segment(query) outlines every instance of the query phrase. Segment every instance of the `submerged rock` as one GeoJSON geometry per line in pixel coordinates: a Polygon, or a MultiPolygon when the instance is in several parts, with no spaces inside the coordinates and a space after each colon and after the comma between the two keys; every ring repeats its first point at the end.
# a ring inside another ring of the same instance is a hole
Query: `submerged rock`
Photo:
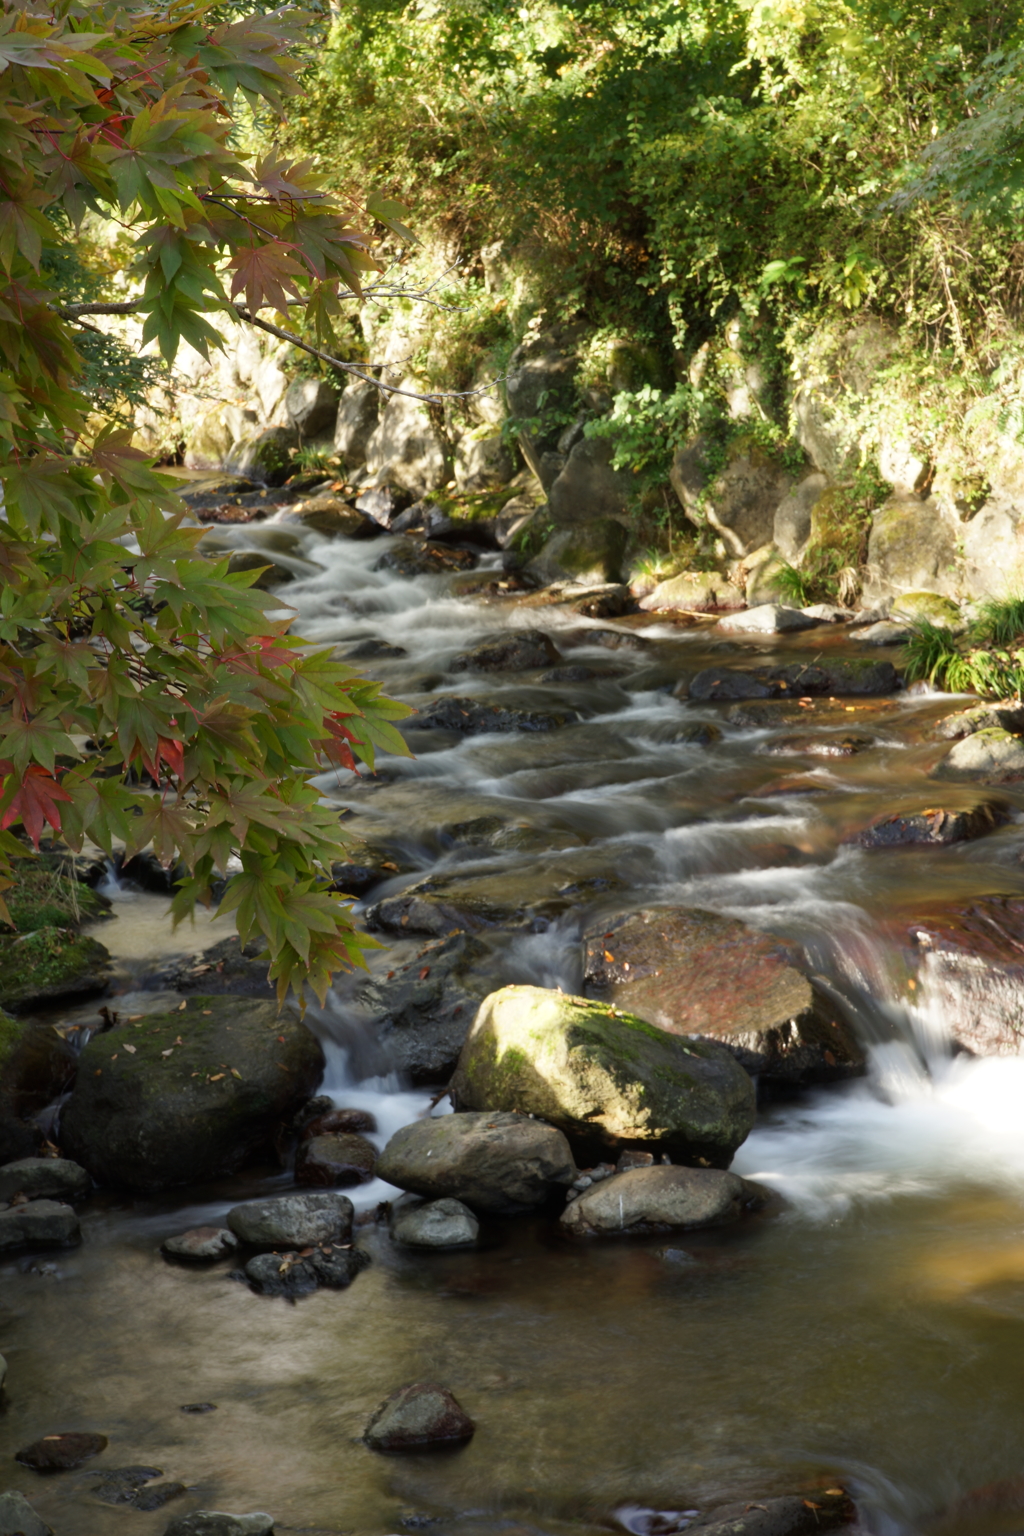
{"type": "Polygon", "coordinates": [[[473,1213],[462,1201],[450,1198],[427,1202],[415,1195],[404,1195],[391,1206],[390,1231],[393,1240],[401,1245],[424,1248],[447,1248],[473,1246],[476,1242],[479,1234],[479,1224],[473,1213]]]}
{"type": "Polygon", "coordinates": [[[586,990],[675,1034],[704,1037],[722,1043],[751,1074],[783,1082],[829,1081],[861,1073],[865,1056],[851,1029],[797,968],[780,942],[733,918],[692,908],[650,908],[612,920],[586,935],[586,990]]]}
{"type": "Polygon", "coordinates": [[[62,1158],[28,1158],[8,1163],[0,1168],[0,1202],[11,1201],[18,1193],[33,1201],[41,1197],[69,1202],[84,1199],[92,1190],[92,1181],[88,1173],[76,1163],[62,1158]]]}
{"type": "Polygon", "coordinates": [[[310,1137],[301,1144],[295,1162],[295,1180],[298,1185],[320,1187],[344,1187],[369,1181],[374,1175],[376,1149],[362,1134],[348,1132],[327,1132],[310,1137]]]}
{"type": "Polygon", "coordinates": [[[282,520],[287,524],[297,524],[325,538],[345,537],[355,539],[366,539],[381,534],[381,527],[372,519],[338,497],[328,495],[313,497],[297,504],[286,513],[282,520]]]}
{"type": "Polygon", "coordinates": [[[228,1228],[207,1225],[194,1228],[165,1240],[160,1247],[166,1257],[187,1262],[205,1262],[218,1259],[233,1253],[238,1248],[238,1240],[228,1228]]]}
{"type": "Polygon", "coordinates": [[[750,1078],[726,1047],[707,1039],[683,1039],[611,1005],[536,987],[510,986],[492,994],[483,1004],[468,1035],[451,1086],[453,1101],[462,1109],[519,1111],[544,1118],[584,1146],[598,1139],[606,1145],[633,1144],[669,1152],[673,1157],[725,1167],[751,1129],[755,1113],[755,1092],[750,1078]]]}
{"type": "Polygon", "coordinates": [[[324,1244],[310,1251],[263,1253],[249,1260],[243,1273],[253,1289],[264,1295],[294,1297],[310,1294],[320,1288],[345,1289],[370,1262],[369,1256],[362,1250],[339,1244],[324,1244]]]}
{"type": "Polygon", "coordinates": [[[272,1515],[260,1512],[241,1515],[217,1511],[200,1510],[176,1518],[166,1528],[163,1536],[273,1536],[274,1522],[272,1515]]]}
{"type": "Polygon", "coordinates": [[[467,550],[452,548],[444,544],[403,537],[380,557],[373,570],[391,570],[404,577],[410,578],[420,575],[440,575],[447,572],[469,570],[476,565],[477,555],[467,550]]]}
{"type": "Polygon", "coordinates": [[[391,1138],[378,1160],[377,1175],[386,1181],[429,1200],[453,1198],[484,1212],[515,1213],[541,1204],[554,1189],[570,1185],[577,1174],[567,1139],[555,1127],[521,1114],[490,1112],[457,1114],[423,1119],[402,1128],[391,1138]]]}
{"type": "Polygon", "coordinates": [[[38,1199],[25,1204],[19,1204],[0,1211],[0,1253],[26,1248],[62,1248],[76,1245],[80,1241],[81,1233],[79,1219],[71,1206],[46,1199],[38,1199]]]}
{"type": "Polygon", "coordinates": [[[156,1467],[132,1466],[123,1468],[109,1469],[91,1475],[101,1480],[92,1489],[93,1496],[105,1503],[116,1505],[126,1504],[146,1512],[154,1511],[186,1491],[183,1483],[158,1483],[154,1480],[163,1477],[162,1471],[156,1467]]]}
{"type": "Polygon", "coordinates": [[[845,842],[867,848],[882,848],[907,845],[946,846],[978,838],[1006,823],[1010,818],[1010,809],[1006,802],[984,799],[973,805],[962,808],[931,808],[917,812],[895,813],[880,819],[847,838],[845,842]]]}
{"type": "Polygon", "coordinates": [[[765,755],[805,755],[838,758],[849,758],[876,745],[876,738],[849,734],[831,734],[814,735],[795,735],[776,738],[758,748],[759,752],[765,755]]]}
{"type": "Polygon", "coordinates": [[[366,1443],[375,1450],[390,1452],[413,1451],[438,1446],[449,1446],[467,1441],[475,1431],[475,1425],[449,1390],[436,1384],[420,1382],[404,1386],[389,1395],[377,1408],[368,1422],[365,1434],[366,1443]]]}
{"type": "Polygon", "coordinates": [[[29,1502],[20,1492],[9,1491],[0,1495],[0,1536],[54,1536],[52,1529],[39,1517],[29,1502]]]}
{"type": "Polygon", "coordinates": [[[931,771],[932,778],[973,780],[993,784],[1016,781],[1024,777],[1024,740],[999,727],[986,727],[958,741],[931,771]]]}
{"type": "Polygon", "coordinates": [[[505,632],[486,638],[470,650],[454,657],[449,666],[451,672],[477,671],[523,671],[550,667],[561,661],[562,657],[548,635],[542,631],[531,629],[518,629],[505,632]]]}
{"type": "Polygon", "coordinates": [[[470,736],[492,732],[531,731],[545,732],[557,729],[579,718],[573,710],[556,713],[509,708],[466,698],[447,696],[425,706],[405,724],[411,729],[437,729],[456,732],[470,736]]]}
{"type": "Polygon", "coordinates": [[[641,1234],[671,1228],[685,1229],[726,1224],[738,1219],[744,1207],[759,1202],[759,1193],[738,1176],[717,1169],[662,1166],[629,1169],[587,1189],[567,1206],[559,1222],[563,1231],[574,1236],[641,1234]]]}
{"type": "Polygon", "coordinates": [[[303,1248],[311,1245],[350,1242],[353,1213],[352,1202],[343,1194],[325,1192],[292,1194],[247,1202],[233,1208],[226,1216],[227,1225],[240,1242],[250,1247],[265,1249],[284,1248],[303,1248]]]}
{"type": "Polygon", "coordinates": [[[303,1123],[300,1129],[300,1139],[304,1141],[314,1137],[329,1133],[373,1133],[377,1131],[377,1123],[373,1114],[367,1110],[333,1107],[319,1114],[315,1119],[303,1123]]]}
{"type": "Polygon", "coordinates": [[[701,1531],[701,1536],[817,1536],[818,1532],[835,1528],[853,1520],[855,1516],[854,1504],[841,1486],[822,1490],[814,1489],[805,1494],[789,1495],[754,1501],[746,1500],[718,1507],[699,1518],[688,1528],[701,1531]]]}
{"type": "Polygon", "coordinates": [[[278,1123],[290,1117],[318,1086],[324,1067],[323,1049],[307,1028],[269,1002],[202,995],[190,997],[185,1011],[150,1015],[134,1026],[123,1025],[90,1041],[82,1053],[78,1079],[62,1119],[63,1147],[99,1181],[146,1191],[192,1182],[238,1168],[248,1156],[271,1141],[278,1123]]]}
{"type": "Polygon", "coordinates": [[[108,1443],[107,1437],[99,1433],[87,1432],[65,1432],[47,1435],[15,1453],[15,1460],[20,1464],[42,1473],[75,1469],[105,1449],[108,1443]]]}
{"type": "Polygon", "coordinates": [[[462,932],[425,944],[415,958],[400,966],[388,977],[375,979],[360,989],[355,1000],[368,1013],[389,1069],[407,1073],[414,1083],[438,1083],[451,1075],[476,1009],[493,986],[489,978],[491,956],[482,942],[462,932]]]}
{"type": "Polygon", "coordinates": [[[767,603],[726,616],[718,622],[718,629],[724,632],[769,634],[789,632],[814,627],[821,621],[799,609],[775,603],[767,603]]]}

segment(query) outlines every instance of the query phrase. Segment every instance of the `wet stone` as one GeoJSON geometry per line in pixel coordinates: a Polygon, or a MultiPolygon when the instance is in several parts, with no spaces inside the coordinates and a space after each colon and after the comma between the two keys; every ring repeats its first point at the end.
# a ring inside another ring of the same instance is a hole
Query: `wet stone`
{"type": "Polygon", "coordinates": [[[366,1443],[373,1449],[386,1452],[414,1451],[434,1447],[452,1446],[467,1441],[475,1432],[475,1424],[448,1389],[433,1383],[414,1383],[399,1388],[383,1401],[369,1420],[365,1434],[366,1443]]]}
{"type": "Polygon", "coordinates": [[[306,1124],[301,1131],[301,1139],[305,1140],[328,1133],[375,1133],[377,1129],[377,1122],[373,1114],[367,1110],[351,1108],[331,1108],[306,1124]]]}
{"type": "Polygon", "coordinates": [[[723,1225],[737,1220],[745,1207],[758,1203],[755,1188],[733,1174],[716,1169],[667,1166],[631,1168],[586,1190],[564,1211],[559,1224],[564,1233],[579,1237],[606,1235],[641,1235],[670,1228],[687,1229],[723,1225]]]}
{"type": "Polygon", "coordinates": [[[272,1536],[274,1525],[273,1516],[263,1512],[236,1514],[218,1511],[199,1510],[176,1518],[165,1529],[164,1536],[272,1536]]]}
{"type": "Polygon", "coordinates": [[[520,671],[551,667],[561,661],[561,656],[549,636],[540,630],[521,629],[489,637],[469,651],[456,655],[448,669],[453,672],[478,671],[520,671]]]}
{"type": "Polygon", "coordinates": [[[764,755],[782,756],[789,755],[805,755],[835,758],[849,758],[877,745],[875,738],[849,734],[823,734],[818,736],[810,735],[796,735],[781,737],[760,746],[757,751],[764,755]]]}
{"type": "Polygon", "coordinates": [[[351,1235],[353,1208],[351,1201],[342,1194],[326,1191],[289,1195],[248,1202],[233,1208],[226,1217],[227,1225],[241,1243],[254,1248],[303,1248],[313,1244],[347,1243],[351,1235]]]}
{"type": "Polygon", "coordinates": [[[0,1253],[23,1248],[62,1248],[79,1243],[81,1235],[78,1216],[69,1205],[40,1198],[27,1204],[16,1205],[0,1211],[0,1253]]]}
{"type": "Polygon", "coordinates": [[[209,1402],[200,1402],[181,1405],[179,1411],[188,1414],[204,1414],[209,1412],[216,1411],[217,1405],[209,1402]]]}
{"type": "Polygon", "coordinates": [[[994,784],[1024,780],[1024,740],[1000,728],[986,727],[958,741],[931,771],[931,778],[972,780],[994,784]]]}
{"type": "Polygon", "coordinates": [[[143,1466],[132,1466],[88,1474],[99,1480],[91,1490],[94,1496],[109,1504],[133,1504],[140,1489],[146,1484],[163,1476],[162,1469],[143,1466]]]}
{"type": "Polygon", "coordinates": [[[201,1226],[167,1239],[161,1246],[161,1252],[170,1259],[187,1262],[204,1262],[218,1259],[233,1253],[238,1248],[238,1241],[234,1234],[226,1228],[211,1226],[201,1226]]]}
{"type": "Polygon", "coordinates": [[[807,1493],[759,1500],[745,1500],[722,1506],[702,1516],[688,1528],[693,1531],[699,1530],[702,1536],[815,1536],[819,1532],[840,1526],[854,1519],[854,1507],[844,1489],[813,1490],[807,1493]]]}
{"type": "Polygon", "coordinates": [[[400,540],[380,558],[374,567],[374,571],[389,570],[406,577],[437,574],[473,569],[478,557],[469,551],[449,547],[443,544],[405,538],[400,540]]]}
{"type": "Polygon", "coordinates": [[[133,1507],[142,1512],[153,1512],[162,1508],[168,1503],[186,1492],[186,1485],[172,1481],[153,1484],[140,1490],[132,1501],[133,1507]]]}
{"type": "Polygon", "coordinates": [[[108,1443],[107,1437],[98,1433],[84,1432],[63,1432],[48,1435],[17,1452],[14,1458],[18,1463],[41,1473],[75,1469],[105,1449],[108,1443]]]}
{"type": "Polygon", "coordinates": [[[961,809],[949,808],[931,808],[913,813],[897,813],[884,817],[846,839],[848,843],[867,848],[883,848],[910,845],[947,846],[981,837],[1010,820],[1010,808],[1002,801],[983,801],[974,806],[961,809]]]}
{"type": "Polygon", "coordinates": [[[400,1245],[423,1248],[443,1248],[474,1246],[479,1236],[479,1223],[469,1208],[458,1199],[443,1199],[435,1201],[425,1201],[415,1196],[405,1195],[391,1205],[390,1230],[393,1240],[400,1245]]]}
{"type": "Polygon", "coordinates": [[[0,1166],[0,1202],[10,1201],[18,1193],[32,1200],[42,1197],[67,1202],[84,1199],[92,1190],[92,1181],[86,1170],[70,1160],[59,1158],[25,1158],[0,1166]]]}
{"type": "Polygon", "coordinates": [[[436,700],[422,709],[405,724],[412,729],[437,729],[456,732],[469,736],[488,733],[505,733],[515,731],[548,732],[579,719],[573,710],[556,713],[509,708],[453,696],[436,700]]]}
{"type": "Polygon", "coordinates": [[[781,633],[814,627],[821,621],[799,609],[790,608],[779,604],[765,604],[730,615],[718,621],[718,629],[723,632],[768,634],[781,633]]]}
{"type": "Polygon", "coordinates": [[[362,1250],[331,1245],[296,1252],[259,1254],[245,1266],[244,1274],[251,1287],[261,1294],[294,1298],[314,1293],[319,1288],[346,1289],[362,1269],[370,1263],[369,1257],[362,1250]]]}
{"type": "Polygon", "coordinates": [[[388,1143],[378,1161],[378,1177],[429,1200],[454,1198],[481,1212],[514,1213],[542,1204],[554,1187],[568,1186],[577,1174],[566,1138],[556,1128],[524,1115],[502,1112],[456,1114],[423,1119],[401,1128],[388,1143]]]}
{"type": "Polygon", "coordinates": [[[957,740],[988,728],[1002,729],[1012,734],[1024,735],[1024,706],[986,705],[958,712],[943,718],[935,728],[934,735],[941,739],[957,740]]]}
{"type": "Polygon", "coordinates": [[[296,1157],[295,1178],[297,1184],[316,1187],[343,1187],[366,1182],[373,1178],[377,1149],[363,1136],[356,1133],[336,1133],[330,1132],[312,1136],[303,1142],[296,1157]]]}
{"type": "Polygon", "coordinates": [[[0,1536],[53,1536],[52,1530],[37,1514],[29,1502],[20,1492],[9,1491],[0,1495],[0,1536]]]}

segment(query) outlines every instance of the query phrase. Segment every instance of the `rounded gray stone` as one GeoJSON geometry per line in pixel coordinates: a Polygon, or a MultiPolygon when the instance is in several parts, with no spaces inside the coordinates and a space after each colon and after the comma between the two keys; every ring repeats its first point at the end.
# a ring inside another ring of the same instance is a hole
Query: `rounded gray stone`
{"type": "Polygon", "coordinates": [[[931,778],[962,779],[996,783],[1024,778],[1024,740],[998,727],[990,727],[978,731],[957,742],[932,771],[931,778]]]}
{"type": "Polygon", "coordinates": [[[233,1252],[238,1246],[238,1240],[232,1231],[226,1228],[210,1226],[201,1226],[169,1238],[162,1243],[161,1250],[166,1256],[181,1260],[200,1262],[217,1259],[233,1252]]]}
{"type": "Polygon", "coordinates": [[[227,1225],[238,1240],[246,1246],[268,1250],[281,1247],[295,1249],[332,1242],[347,1243],[351,1236],[353,1205],[347,1197],[334,1190],[290,1195],[247,1202],[232,1209],[226,1217],[227,1225]]]}
{"type": "Polygon", "coordinates": [[[553,1186],[570,1185],[577,1172],[568,1143],[559,1130],[530,1116],[500,1112],[464,1113],[422,1119],[400,1129],[390,1140],[377,1162],[377,1175],[387,1182],[428,1199],[456,1198],[479,1210],[512,1213],[541,1204],[553,1186]]]}
{"type": "Polygon", "coordinates": [[[92,1189],[92,1178],[80,1165],[67,1159],[29,1157],[0,1166],[0,1202],[10,1201],[17,1193],[23,1193],[31,1199],[52,1198],[69,1202],[85,1198],[92,1189]]]}
{"type": "Polygon", "coordinates": [[[365,1435],[366,1443],[375,1450],[395,1452],[423,1450],[431,1447],[456,1444],[468,1440],[475,1432],[475,1425],[449,1390],[434,1383],[419,1382],[400,1387],[381,1403],[369,1420],[365,1435]]]}
{"type": "Polygon", "coordinates": [[[684,1229],[724,1224],[739,1218],[744,1204],[755,1195],[740,1177],[717,1169],[660,1165],[646,1168],[635,1168],[592,1186],[566,1207],[560,1222],[563,1231],[575,1236],[612,1235],[672,1228],[684,1229]]]}
{"type": "Polygon", "coordinates": [[[26,1498],[20,1492],[10,1491],[0,1495],[0,1536],[53,1536],[52,1529],[40,1518],[26,1498]]]}
{"type": "Polygon", "coordinates": [[[479,1223],[470,1209],[460,1200],[449,1198],[433,1201],[425,1201],[416,1196],[404,1195],[392,1206],[389,1230],[394,1241],[405,1246],[428,1248],[448,1248],[472,1246],[478,1241],[479,1223]]]}
{"type": "Polygon", "coordinates": [[[66,1247],[79,1242],[81,1234],[78,1216],[69,1205],[44,1199],[0,1210],[0,1252],[29,1247],[66,1247]]]}

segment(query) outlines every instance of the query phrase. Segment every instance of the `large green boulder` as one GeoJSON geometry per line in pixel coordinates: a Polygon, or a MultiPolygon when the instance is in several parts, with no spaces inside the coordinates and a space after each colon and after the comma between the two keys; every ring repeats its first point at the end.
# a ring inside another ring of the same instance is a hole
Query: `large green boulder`
{"type": "Polygon", "coordinates": [[[279,1124],[292,1116],[317,1088],[325,1065],[320,1044],[303,1024],[279,1011],[275,1002],[192,994],[178,1011],[152,1015],[97,1036],[82,1051],[78,1079],[62,1118],[62,1150],[84,1166],[98,1182],[149,1192],[202,1179],[235,1169],[269,1142],[279,1124]]]}
{"type": "Polygon", "coordinates": [[[0,1006],[12,1012],[25,1011],[41,1004],[62,1002],[104,994],[110,982],[111,962],[109,952],[97,940],[69,929],[46,926],[24,934],[0,934],[0,1006]]]}
{"type": "Polygon", "coordinates": [[[646,1021],[613,1006],[536,987],[512,985],[490,995],[481,1006],[460,1055],[450,1091],[459,1110],[515,1111],[538,1116],[561,1129],[582,1150],[595,1146],[636,1146],[669,1153],[674,1160],[724,1167],[750,1131],[755,1117],[754,1083],[727,1048],[714,1041],[670,1035],[646,1021]]]}

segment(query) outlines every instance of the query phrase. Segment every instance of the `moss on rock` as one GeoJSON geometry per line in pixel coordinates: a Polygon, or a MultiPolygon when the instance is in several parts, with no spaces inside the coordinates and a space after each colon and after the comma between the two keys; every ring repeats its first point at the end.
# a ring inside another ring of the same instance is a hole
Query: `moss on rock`
{"type": "Polygon", "coordinates": [[[110,956],[105,947],[96,940],[63,927],[47,926],[28,933],[0,935],[0,1007],[17,1012],[38,1004],[62,999],[100,994],[107,988],[110,976],[110,956]]]}

